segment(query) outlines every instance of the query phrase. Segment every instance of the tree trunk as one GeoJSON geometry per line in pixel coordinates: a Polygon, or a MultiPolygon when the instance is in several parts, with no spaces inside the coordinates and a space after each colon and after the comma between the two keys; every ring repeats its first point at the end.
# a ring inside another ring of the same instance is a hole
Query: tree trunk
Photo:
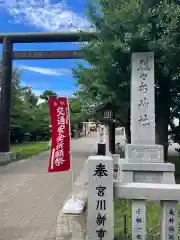
{"type": "Polygon", "coordinates": [[[156,144],[159,144],[164,146],[164,159],[166,163],[168,159],[168,128],[170,109],[171,98],[170,87],[170,80],[165,78],[160,84],[160,90],[158,96],[156,96],[156,144]]]}

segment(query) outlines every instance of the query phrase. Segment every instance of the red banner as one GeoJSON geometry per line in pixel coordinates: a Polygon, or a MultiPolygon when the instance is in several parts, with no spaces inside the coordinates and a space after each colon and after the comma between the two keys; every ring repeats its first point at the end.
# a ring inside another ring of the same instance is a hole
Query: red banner
{"type": "Polygon", "coordinates": [[[52,143],[50,156],[48,172],[55,172],[68,171],[70,168],[70,122],[69,111],[68,102],[67,98],[63,97],[50,97],[48,101],[50,109],[51,122],[52,128],[52,143]]]}

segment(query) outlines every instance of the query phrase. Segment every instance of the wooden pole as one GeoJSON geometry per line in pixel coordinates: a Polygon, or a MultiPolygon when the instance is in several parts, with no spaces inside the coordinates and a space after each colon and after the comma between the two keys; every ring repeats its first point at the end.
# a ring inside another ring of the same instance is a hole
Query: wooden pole
{"type": "Polygon", "coordinates": [[[1,89],[0,96],[1,94],[0,101],[0,152],[9,152],[10,150],[10,125],[11,105],[12,85],[12,55],[13,45],[10,38],[6,37],[5,37],[3,41],[3,45],[2,66],[2,74],[1,89]]]}

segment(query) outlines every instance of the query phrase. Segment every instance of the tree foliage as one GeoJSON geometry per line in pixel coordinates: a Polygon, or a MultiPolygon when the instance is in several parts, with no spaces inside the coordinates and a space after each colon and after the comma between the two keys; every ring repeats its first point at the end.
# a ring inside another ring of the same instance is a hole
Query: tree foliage
{"type": "Polygon", "coordinates": [[[82,127],[82,123],[83,121],[87,121],[88,119],[88,115],[83,109],[83,105],[81,101],[77,98],[74,97],[69,99],[70,111],[71,123],[71,127],[74,128],[81,129],[82,127]]]}
{"type": "Polygon", "coordinates": [[[180,37],[179,33],[180,27],[180,7],[179,3],[175,1],[144,0],[115,0],[111,1],[105,0],[100,0],[98,5],[97,3],[90,3],[88,7],[89,11],[88,15],[95,26],[97,30],[97,38],[82,47],[84,58],[91,66],[91,68],[84,67],[80,65],[75,69],[74,73],[77,83],[80,87],[80,91],[77,93],[82,100],[87,99],[88,107],[92,109],[90,102],[95,105],[104,102],[110,102],[114,104],[116,111],[116,118],[129,130],[130,91],[131,57],[132,52],[154,52],[155,60],[155,75],[156,97],[156,129],[157,143],[167,145],[168,137],[168,125],[175,117],[179,118],[180,111],[179,90],[180,86],[179,81],[180,63],[179,59],[180,49],[180,37]]]}
{"type": "Polygon", "coordinates": [[[57,93],[54,92],[50,90],[45,90],[40,96],[40,98],[46,101],[47,102],[49,97],[52,96],[57,96],[57,93]]]}
{"type": "Polygon", "coordinates": [[[16,87],[13,86],[14,90],[13,91],[12,98],[11,121],[11,141],[12,143],[19,142],[26,140],[36,141],[38,139],[48,139],[49,131],[49,111],[47,103],[44,103],[38,104],[38,97],[33,93],[31,88],[27,87],[23,88],[20,87],[20,82],[19,80],[19,85],[16,87]]]}
{"type": "MultiPolygon", "coordinates": [[[[10,133],[11,143],[21,143],[24,141],[29,141],[46,140],[50,138],[50,118],[48,102],[48,98],[51,96],[59,96],[54,91],[48,90],[45,91],[38,97],[35,95],[30,87],[21,87],[21,72],[17,69],[13,69],[12,80],[12,95],[11,114],[10,129],[10,133]]],[[[86,115],[82,112],[82,104],[76,98],[72,98],[71,101],[70,110],[71,122],[72,128],[78,128],[82,125],[79,123],[83,120],[86,115]]]]}

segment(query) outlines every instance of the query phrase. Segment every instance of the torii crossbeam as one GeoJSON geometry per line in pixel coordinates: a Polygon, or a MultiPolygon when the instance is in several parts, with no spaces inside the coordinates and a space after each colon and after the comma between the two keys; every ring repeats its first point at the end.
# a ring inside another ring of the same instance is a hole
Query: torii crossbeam
{"type": "Polygon", "coordinates": [[[54,32],[49,33],[42,32],[44,33],[5,33],[0,34],[0,41],[3,45],[2,62],[2,76],[0,98],[0,154],[7,153],[10,151],[10,119],[11,113],[12,77],[12,59],[19,59],[72,59],[83,58],[80,51],[34,51],[13,51],[13,43],[33,43],[68,42],[84,42],[89,41],[97,37],[97,33],[93,32],[82,32],[64,33],[54,32]]]}

